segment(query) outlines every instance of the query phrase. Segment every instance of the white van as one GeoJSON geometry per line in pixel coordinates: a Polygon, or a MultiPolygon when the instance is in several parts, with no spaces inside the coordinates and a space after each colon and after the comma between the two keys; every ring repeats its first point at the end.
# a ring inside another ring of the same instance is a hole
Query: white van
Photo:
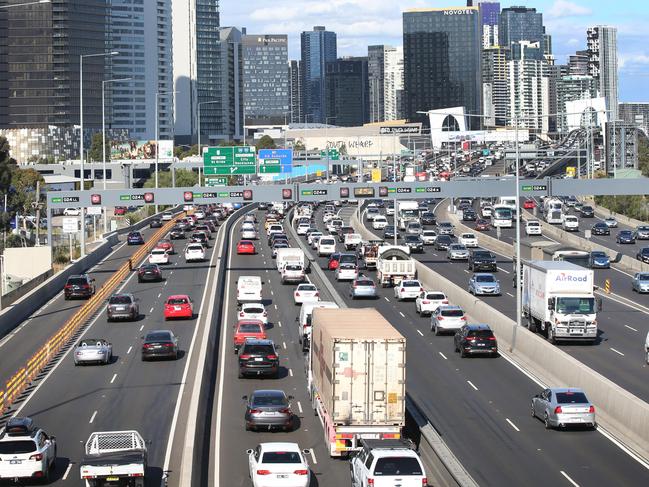
{"type": "Polygon", "coordinates": [[[263,283],[260,276],[240,276],[237,281],[237,303],[239,304],[243,302],[262,302],[262,287],[263,283]]]}
{"type": "Polygon", "coordinates": [[[288,248],[278,248],[276,252],[276,264],[277,270],[281,273],[284,266],[288,263],[295,264],[300,264],[306,270],[308,261],[307,262],[306,256],[303,250],[299,248],[294,248],[290,247],[288,248]]]}
{"type": "Polygon", "coordinates": [[[336,303],[325,301],[315,301],[311,302],[306,302],[302,304],[299,317],[297,316],[299,341],[302,345],[302,350],[305,351],[309,349],[311,333],[311,318],[313,309],[317,308],[338,309],[339,307],[336,303]]]}
{"type": "Polygon", "coordinates": [[[318,245],[318,254],[320,257],[324,256],[328,256],[336,252],[336,241],[334,237],[324,236],[320,238],[318,245]]]}

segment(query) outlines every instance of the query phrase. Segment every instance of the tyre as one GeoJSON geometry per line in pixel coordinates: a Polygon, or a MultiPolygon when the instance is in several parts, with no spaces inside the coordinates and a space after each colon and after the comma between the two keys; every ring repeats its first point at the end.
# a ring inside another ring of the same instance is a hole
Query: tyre
{"type": "Polygon", "coordinates": [[[557,342],[555,336],[554,332],[552,327],[551,326],[547,328],[547,339],[551,344],[556,345],[557,342]]]}
{"type": "Polygon", "coordinates": [[[546,429],[552,429],[552,427],[549,421],[549,418],[547,412],[545,412],[544,415],[543,420],[545,428],[546,429]]]}
{"type": "Polygon", "coordinates": [[[464,348],[460,349],[460,357],[462,358],[466,358],[467,355],[464,349],[462,349],[464,348]]]}
{"type": "Polygon", "coordinates": [[[531,414],[531,416],[532,418],[536,418],[536,416],[534,408],[534,404],[532,402],[530,410],[531,414]]]}

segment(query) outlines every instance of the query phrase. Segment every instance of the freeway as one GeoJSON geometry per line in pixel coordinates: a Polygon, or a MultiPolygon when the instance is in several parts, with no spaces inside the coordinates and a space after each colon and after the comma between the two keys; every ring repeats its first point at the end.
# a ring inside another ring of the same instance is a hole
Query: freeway
{"type": "MultiPolygon", "coordinates": [[[[430,320],[417,316],[413,302],[396,302],[391,289],[379,289],[379,299],[367,302],[348,299],[349,283],[336,283],[330,272],[326,271],[335,287],[350,307],[374,306],[407,338],[407,388],[451,449],[480,485],[639,485],[649,482],[649,470],[597,431],[546,431],[541,423],[529,416],[530,398],[541,389],[541,385],[503,357],[496,359],[462,359],[453,352],[452,336],[437,337],[430,333],[430,320]]],[[[355,208],[347,207],[340,212],[347,222],[355,208]]],[[[324,230],[319,211],[315,219],[317,226],[324,230]]],[[[324,266],[327,259],[317,258],[318,265],[324,266]]],[[[464,272],[452,269],[453,274],[467,276],[464,272]]],[[[440,267],[437,260],[433,263],[436,271],[440,267]]]]}

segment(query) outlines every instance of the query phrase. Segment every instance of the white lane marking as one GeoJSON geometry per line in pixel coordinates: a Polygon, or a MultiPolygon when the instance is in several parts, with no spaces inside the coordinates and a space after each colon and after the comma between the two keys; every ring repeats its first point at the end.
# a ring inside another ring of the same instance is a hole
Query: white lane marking
{"type": "Polygon", "coordinates": [[[432,251],[432,255],[437,256],[438,256],[438,254],[433,252],[432,251]]]}
{"type": "Polygon", "coordinates": [[[149,314],[150,313],[152,313],[154,309],[154,307],[151,307],[150,310],[149,314]]]}
{"type": "Polygon", "coordinates": [[[423,338],[424,334],[418,329],[417,330],[417,331],[423,338]]]}
{"type": "Polygon", "coordinates": [[[389,302],[389,298],[388,297],[384,297],[385,300],[389,302]]]}
{"type": "Polygon", "coordinates": [[[140,329],[138,330],[142,331],[144,327],[144,325],[141,325],[140,329]]]}
{"type": "Polygon", "coordinates": [[[114,383],[115,379],[117,378],[117,374],[115,373],[112,378],[110,382],[111,384],[114,383]]]}
{"type": "Polygon", "coordinates": [[[287,349],[286,342],[284,341],[281,343],[283,344],[283,348],[286,349],[287,349]]]}
{"type": "Polygon", "coordinates": [[[278,308],[276,304],[274,304],[274,305],[275,310],[279,309],[278,308]]]}
{"type": "Polygon", "coordinates": [[[507,274],[510,274],[510,271],[508,271],[499,266],[497,267],[498,269],[499,270],[507,274]]]}
{"type": "Polygon", "coordinates": [[[470,271],[466,269],[464,269],[464,272],[468,274],[470,274],[470,271]]]}
{"type": "Polygon", "coordinates": [[[405,318],[405,315],[400,311],[399,310],[399,314],[403,317],[405,318]]]}
{"type": "Polygon", "coordinates": [[[514,295],[508,292],[506,292],[507,295],[513,298],[514,296],[514,295]]]}
{"type": "Polygon", "coordinates": [[[471,381],[467,380],[466,382],[475,390],[477,391],[479,390],[471,381]]]}
{"type": "Polygon", "coordinates": [[[520,430],[510,419],[506,418],[506,420],[512,427],[514,429],[518,432],[520,432],[520,430]]]}
{"type": "Polygon", "coordinates": [[[172,272],[171,270],[169,274],[172,275],[173,273],[173,269],[172,272]]]}
{"type": "Polygon", "coordinates": [[[448,359],[442,352],[438,352],[440,356],[442,356],[443,359],[448,360],[448,359]]]}
{"type": "Polygon", "coordinates": [[[73,465],[73,463],[71,462],[69,462],[64,474],[62,477],[62,480],[66,480],[70,472],[73,465]]]}
{"type": "Polygon", "coordinates": [[[282,327],[281,321],[278,321],[278,326],[281,327],[282,327]]]}
{"type": "Polygon", "coordinates": [[[562,470],[560,472],[562,476],[563,476],[575,487],[581,487],[576,482],[569,477],[567,473],[562,470]]]}
{"type": "Polygon", "coordinates": [[[611,347],[610,346],[610,350],[620,355],[621,356],[625,356],[625,354],[611,347]]]}
{"type": "Polygon", "coordinates": [[[288,370],[289,372],[289,374],[292,378],[293,376],[293,372],[291,368],[289,368],[288,370]]]}
{"type": "Polygon", "coordinates": [[[273,290],[270,291],[271,295],[275,295],[274,294],[273,290]]]}
{"type": "Polygon", "coordinates": [[[300,413],[304,413],[303,412],[302,406],[300,401],[297,401],[297,403],[298,409],[300,413]]]}
{"type": "Polygon", "coordinates": [[[89,424],[93,424],[95,417],[96,419],[97,411],[95,410],[92,415],[89,421],[89,424]]]}
{"type": "Polygon", "coordinates": [[[318,463],[313,448],[310,448],[311,457],[312,457],[314,464],[316,464],[318,463]]]}
{"type": "Polygon", "coordinates": [[[131,352],[133,347],[131,346],[130,346],[127,351],[127,354],[131,354],[129,353],[131,352]]]}
{"type": "Polygon", "coordinates": [[[623,325],[627,328],[633,331],[638,332],[638,330],[628,325],[623,325]]]}
{"type": "Polygon", "coordinates": [[[267,273],[270,271],[267,269],[264,271],[267,273]]]}
{"type": "Polygon", "coordinates": [[[161,293],[160,292],[157,296],[158,300],[161,296],[161,293]]]}
{"type": "Polygon", "coordinates": [[[165,288],[166,287],[169,281],[167,279],[164,283],[165,288]]]}

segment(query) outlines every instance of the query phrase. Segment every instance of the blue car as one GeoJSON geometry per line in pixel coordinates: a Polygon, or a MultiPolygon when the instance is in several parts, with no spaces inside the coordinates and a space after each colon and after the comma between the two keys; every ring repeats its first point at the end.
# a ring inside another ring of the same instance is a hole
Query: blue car
{"type": "Polygon", "coordinates": [[[127,245],[140,245],[144,244],[144,240],[140,232],[130,232],[127,237],[127,245]]]}
{"type": "Polygon", "coordinates": [[[622,230],[617,233],[616,240],[617,244],[634,244],[635,242],[635,237],[634,232],[633,232],[629,230],[622,230]]]}
{"type": "Polygon", "coordinates": [[[597,268],[610,268],[610,260],[609,255],[602,251],[594,251],[590,253],[589,262],[589,267],[594,269],[597,268]]]}

